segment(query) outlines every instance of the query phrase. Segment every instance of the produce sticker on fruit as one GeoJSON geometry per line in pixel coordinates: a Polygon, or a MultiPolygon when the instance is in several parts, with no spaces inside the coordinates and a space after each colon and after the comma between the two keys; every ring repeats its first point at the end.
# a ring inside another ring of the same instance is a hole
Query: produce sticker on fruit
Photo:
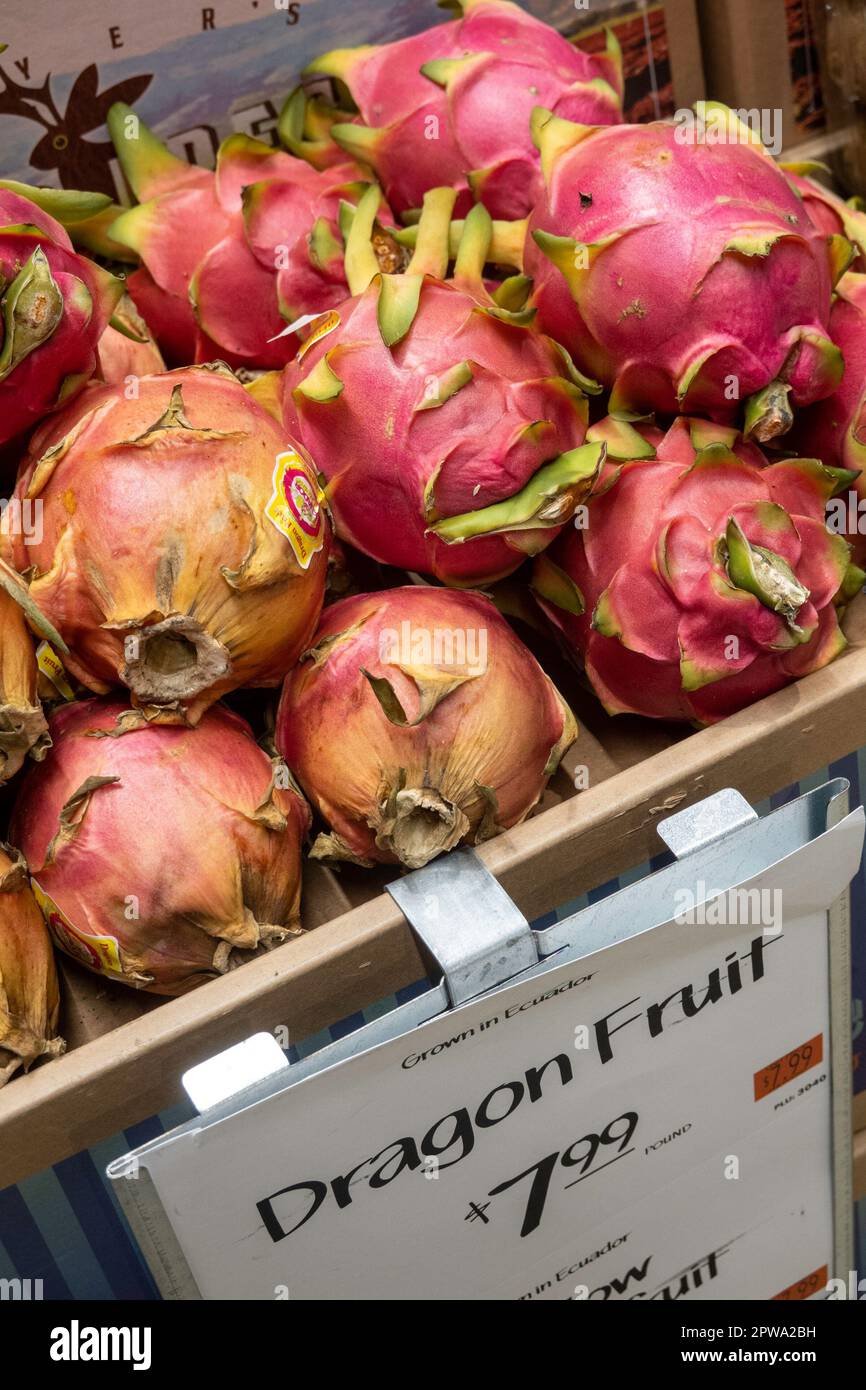
{"type": "Polygon", "coordinates": [[[309,335],[303,342],[298,350],[297,360],[301,361],[314,346],[325,337],[332,333],[340,326],[341,320],[340,315],[335,311],[330,311],[317,319],[315,323],[311,328],[309,335]]]}
{"type": "Polygon", "coordinates": [[[65,669],[56,653],[47,641],[42,641],[36,649],[37,668],[51,683],[58,693],[65,700],[75,700],[74,692],[68,681],[65,669]]]}
{"type": "Polygon", "coordinates": [[[274,525],[288,540],[302,569],[306,570],[315,554],[323,548],[325,536],[325,525],[317,487],[300,455],[291,449],[277,456],[273,479],[273,494],[266,508],[266,514],[274,525]]]}
{"type": "Polygon", "coordinates": [[[765,901],[768,882],[784,894],[784,921],[768,925],[709,911],[654,926],[633,907],[598,949],[503,987],[387,1042],[209,1121],[206,1114],[164,1145],[142,1155],[199,1288],[205,1298],[426,1298],[547,1300],[776,1298],[834,1260],[833,1180],[828,1158],[831,1124],[827,909],[855,864],[860,835],[850,819],[743,886],[754,904],[765,901]]]}
{"type": "Polygon", "coordinates": [[[56,904],[42,889],[35,880],[31,880],[32,891],[53,937],[58,946],[68,954],[99,974],[124,978],[118,939],[105,935],[92,935],[84,932],[75,926],[56,904]]]}

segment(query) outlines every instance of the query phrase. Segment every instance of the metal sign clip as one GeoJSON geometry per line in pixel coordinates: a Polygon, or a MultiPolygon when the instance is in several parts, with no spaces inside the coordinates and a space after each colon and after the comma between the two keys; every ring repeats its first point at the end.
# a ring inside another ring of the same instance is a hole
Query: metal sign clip
{"type": "Polygon", "coordinates": [[[511,979],[537,964],[540,959],[534,932],[503,888],[471,849],[458,849],[386,887],[441,970],[451,1006],[459,1005],[511,979]]]}

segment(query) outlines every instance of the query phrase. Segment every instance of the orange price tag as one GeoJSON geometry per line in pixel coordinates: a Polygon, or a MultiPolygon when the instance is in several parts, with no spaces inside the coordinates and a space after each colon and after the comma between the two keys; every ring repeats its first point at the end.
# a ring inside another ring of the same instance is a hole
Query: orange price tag
{"type": "Polygon", "coordinates": [[[769,1301],[792,1300],[805,1300],[826,1286],[828,1282],[828,1267],[824,1265],[801,1280],[778,1293],[769,1301]]]}
{"type": "Polygon", "coordinates": [[[823,1059],[823,1035],[819,1034],[780,1058],[772,1062],[754,1074],[754,1097],[757,1101],[772,1093],[788,1082],[821,1063],[823,1059]]]}

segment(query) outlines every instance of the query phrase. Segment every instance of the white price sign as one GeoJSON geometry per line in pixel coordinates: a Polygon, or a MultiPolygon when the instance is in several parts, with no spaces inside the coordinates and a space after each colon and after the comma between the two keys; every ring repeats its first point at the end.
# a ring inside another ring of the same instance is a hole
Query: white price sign
{"type": "Polygon", "coordinates": [[[845,893],[862,854],[863,812],[842,814],[838,782],[727,833],[707,832],[672,866],[533,937],[545,958],[507,983],[383,1042],[381,1022],[326,1053],[273,1075],[111,1167],[140,1242],[165,1294],[216,1299],[760,1299],[809,1297],[848,1269],[849,1139],[846,1107],[850,1086],[845,893]]]}

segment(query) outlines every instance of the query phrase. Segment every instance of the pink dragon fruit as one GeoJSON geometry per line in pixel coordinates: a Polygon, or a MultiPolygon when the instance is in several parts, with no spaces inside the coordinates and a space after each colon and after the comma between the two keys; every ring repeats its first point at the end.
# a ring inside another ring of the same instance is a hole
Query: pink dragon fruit
{"type": "MultiPolygon", "coordinates": [[[[363,185],[358,167],[347,160],[322,172],[284,152],[237,133],[221,144],[215,173],[177,159],[124,104],[111,108],[108,123],[123,170],[139,203],[112,223],[109,236],[139,254],[142,265],[128,276],[128,290],[172,366],[221,358],[234,367],[280,368],[295,354],[302,337],[283,330],[307,316],[320,314],[346,297],[343,269],[343,204],[356,202],[363,185]]],[[[387,225],[391,216],[383,204],[379,220],[387,225]]]]}
{"type": "Polygon", "coordinates": [[[146,325],[130,296],[124,295],[111,321],[99,341],[97,377],[107,384],[123,384],[131,378],[155,374],[165,370],[164,360],[146,325]]]}
{"type": "Polygon", "coordinates": [[[842,375],[842,356],[828,337],[831,288],[852,253],[843,236],[826,236],[813,226],[798,195],[751,132],[719,103],[698,103],[696,123],[669,122],[590,129],[537,110],[533,122],[547,187],[529,220],[524,269],[534,278],[540,326],[570,350],[579,368],[611,387],[613,412],[701,413],[730,424],[744,402],[746,432],[764,442],[790,427],[793,409],[831,394],[842,375]]]}
{"type": "Polygon", "coordinates": [[[17,506],[41,502],[42,527],[10,536],[15,568],[33,574],[29,594],[70,647],[64,661],[70,675],[101,695],[117,685],[128,686],[141,718],[180,718],[194,724],[221,695],[243,686],[277,686],[310,642],[323,604],[330,530],[320,504],[315,470],[281,426],[249,394],[226,365],[219,363],[139,378],[134,393],[122,385],[91,384],[68,409],[35,432],[12,499],[17,506]]]}
{"type": "Polygon", "coordinates": [[[449,184],[459,192],[459,212],[467,211],[474,198],[482,200],[495,217],[524,217],[542,189],[538,158],[531,141],[529,122],[532,109],[542,103],[563,117],[595,125],[620,122],[623,84],[619,45],[610,30],[605,52],[590,55],[570,43],[555,30],[504,0],[460,0],[463,16],[395,43],[332,51],[311,62],[306,73],[336,78],[351,97],[360,118],[333,125],[337,113],[313,102],[312,131],[308,137],[304,123],[310,120],[302,92],[291,97],[281,119],[281,134],[286,146],[319,162],[329,157],[326,129],[345,151],[372,167],[397,213],[420,207],[425,193],[435,186],[449,184]]]}
{"type": "Polygon", "coordinates": [[[837,498],[831,506],[828,519],[831,528],[849,537],[857,564],[866,564],[866,274],[848,271],[839,282],[830,321],[830,331],[845,360],[845,372],[840,385],[833,395],[800,414],[793,437],[799,450],[819,456],[827,465],[855,471],[857,475],[847,496],[837,498]]]}
{"type": "Polygon", "coordinates": [[[347,273],[353,296],[323,328],[329,330],[284,373],[284,405],[287,428],[309,450],[325,480],[337,535],[381,563],[430,574],[456,586],[482,583],[509,573],[553,538],[588,489],[604,454],[602,445],[583,446],[588,404],[577,383],[564,379],[569,363],[556,345],[527,326],[520,306],[528,287],[522,276],[505,281],[495,300],[483,287],[481,277],[491,234],[490,216],[480,204],[467,217],[451,281],[444,281],[448,260],[448,223],[456,194],[448,188],[427,193],[414,256],[403,275],[381,274],[369,244],[379,191],[373,186],[362,199],[347,242],[347,273]]]}
{"type": "MultiPolygon", "coordinates": [[[[0,186],[0,446],[35,425],[41,418],[73,397],[92,375],[97,365],[97,346],[123,290],[122,282],[76,252],[64,227],[46,209],[50,204],[49,192],[7,182],[0,186]]],[[[85,211],[93,204],[95,195],[69,193],[55,196],[70,211],[75,201],[85,211]]]]}
{"type": "Polygon", "coordinates": [[[532,585],[545,612],[581,659],[594,689],[610,714],[628,712],[664,719],[713,723],[833,660],[846,646],[838,617],[866,578],[851,562],[851,546],[825,526],[825,505],[852,477],[812,459],[795,458],[759,466],[732,451],[737,438],[716,438],[701,421],[696,435],[681,425],[659,443],[657,453],[620,464],[608,461],[580,531],[573,528],[536,561],[532,585]]]}
{"type": "Polygon", "coordinates": [[[35,894],[57,946],[95,973],[151,993],[177,995],[232,968],[246,953],[279,943],[300,931],[301,846],[310,824],[310,811],[281,761],[267,756],[242,718],[218,705],[194,728],[152,724],[117,735],[129,711],[116,700],[89,700],[65,705],[51,718],[52,756],[23,781],[15,805],[9,834],[28,860],[35,894]]]}
{"type": "Polygon", "coordinates": [[[346,598],[326,610],[313,647],[285,683],[277,718],[276,743],[329,828],[314,842],[312,857],[361,863],[400,863],[413,870],[460,843],[476,844],[524,820],[578,733],[572,714],[546,675],[486,597],[423,586],[412,586],[346,598]]]}
{"type": "Polygon", "coordinates": [[[812,224],[827,236],[842,235],[856,248],[856,257],[851,267],[859,271],[866,270],[866,215],[855,198],[846,202],[810,175],[819,172],[830,173],[826,166],[809,162],[801,163],[785,163],[780,165],[789,181],[801,197],[812,224]]]}
{"type": "Polygon", "coordinates": [[[657,426],[652,418],[633,420],[608,416],[589,427],[586,441],[605,444],[607,464],[660,457],[666,462],[691,465],[703,449],[715,444],[722,444],[740,459],[758,469],[767,465],[767,458],[758,446],[737,430],[702,418],[677,416],[666,431],[657,426]]]}

